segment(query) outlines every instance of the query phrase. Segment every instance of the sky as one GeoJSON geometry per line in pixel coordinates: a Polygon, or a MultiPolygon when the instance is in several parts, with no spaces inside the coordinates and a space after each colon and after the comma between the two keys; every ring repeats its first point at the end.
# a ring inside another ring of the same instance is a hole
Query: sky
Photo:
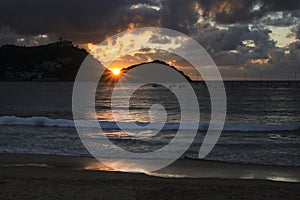
{"type": "MultiPolygon", "coordinates": [[[[63,0],[0,0],[0,45],[9,44],[32,46],[40,45],[58,41],[59,37],[70,40],[91,52],[96,57],[101,57],[106,53],[96,51],[98,45],[107,38],[123,31],[129,31],[134,28],[147,27],[162,27],[179,31],[193,38],[206,49],[215,62],[225,80],[237,80],[242,79],[257,80],[261,78],[267,80],[289,80],[300,79],[300,0],[144,0],[63,0]]],[[[114,68],[120,68],[143,62],[159,59],[182,69],[194,79],[195,75],[189,63],[175,55],[171,55],[166,52],[148,49],[120,57],[114,64],[114,68]]],[[[145,39],[151,42],[169,46],[175,49],[179,39],[174,43],[174,38],[165,38],[154,33],[146,33],[145,39]]]]}

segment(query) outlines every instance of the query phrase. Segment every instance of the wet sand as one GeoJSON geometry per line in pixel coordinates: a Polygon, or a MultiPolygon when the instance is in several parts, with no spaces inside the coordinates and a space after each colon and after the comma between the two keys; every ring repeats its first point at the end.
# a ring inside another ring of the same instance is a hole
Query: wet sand
{"type": "Polygon", "coordinates": [[[156,177],[138,173],[129,173],[95,170],[103,167],[97,160],[90,158],[57,156],[35,155],[0,154],[0,199],[223,199],[297,199],[300,195],[300,183],[289,182],[252,179],[233,179],[233,174],[237,174],[236,178],[241,174],[252,172],[253,175],[268,173],[278,177],[289,177],[289,181],[298,179],[299,169],[295,167],[278,167],[266,166],[244,165],[215,162],[188,160],[181,160],[167,168],[157,173],[161,176],[166,172],[174,174],[183,172],[182,169],[190,172],[184,174],[188,177],[193,174],[198,170],[198,177],[202,174],[214,174],[209,171],[217,171],[219,173],[227,173],[227,178],[171,178],[156,177]]]}

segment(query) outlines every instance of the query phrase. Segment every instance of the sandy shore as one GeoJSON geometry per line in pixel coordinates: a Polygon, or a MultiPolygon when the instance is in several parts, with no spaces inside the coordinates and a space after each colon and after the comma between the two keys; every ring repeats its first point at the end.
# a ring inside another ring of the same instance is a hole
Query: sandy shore
{"type": "MultiPolygon", "coordinates": [[[[90,158],[36,155],[0,154],[0,199],[110,199],[223,199],[262,199],[266,200],[271,199],[297,199],[300,195],[300,183],[283,182],[253,179],[249,180],[224,178],[220,179],[214,178],[169,178],[155,177],[144,174],[100,171],[98,170],[84,170],[86,167],[97,166],[101,168],[101,164],[94,159],[90,158]]],[[[292,176],[297,178],[299,174],[299,168],[291,168],[263,166],[248,166],[215,162],[205,162],[189,160],[183,160],[169,167],[171,170],[164,169],[161,174],[165,171],[171,172],[177,170],[176,174],[184,168],[188,169],[187,165],[192,165],[198,169],[200,166],[208,172],[217,170],[218,173],[241,174],[252,171],[254,174],[265,173],[269,173],[280,176],[284,173],[283,176],[292,176]]],[[[190,174],[196,169],[191,169],[190,174]]]]}

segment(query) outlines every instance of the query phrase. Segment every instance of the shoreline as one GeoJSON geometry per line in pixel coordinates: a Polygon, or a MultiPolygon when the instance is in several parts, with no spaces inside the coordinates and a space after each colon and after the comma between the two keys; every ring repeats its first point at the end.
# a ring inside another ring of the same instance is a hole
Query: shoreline
{"type": "MultiPolygon", "coordinates": [[[[267,200],[286,199],[296,199],[300,194],[300,183],[270,181],[270,180],[219,178],[177,178],[171,177],[165,178],[139,173],[130,173],[111,171],[89,170],[82,168],[85,166],[99,164],[99,162],[93,158],[77,157],[35,155],[0,154],[0,199],[94,199],[201,199],[263,199],[267,200]],[[41,164],[47,162],[49,166],[33,166],[33,160],[37,164],[41,164]],[[24,165],[12,166],[17,163],[24,165]],[[7,166],[3,166],[6,162],[7,166]]],[[[192,163],[197,168],[201,167],[200,171],[204,169],[209,170],[222,172],[231,168],[234,173],[238,173],[238,169],[242,171],[251,169],[255,171],[262,166],[243,166],[235,164],[228,164],[215,162],[197,161],[197,163],[192,163]]],[[[180,169],[191,163],[190,160],[183,162],[177,162],[166,169],[180,169]]],[[[293,168],[285,168],[281,170],[289,171],[293,168]]],[[[268,167],[271,171],[277,169],[268,167]]],[[[297,173],[300,169],[293,169],[297,173]]]]}
{"type": "Polygon", "coordinates": [[[170,178],[210,178],[229,179],[252,180],[266,180],[284,182],[296,182],[300,183],[300,167],[266,165],[244,164],[233,163],[218,161],[201,160],[190,158],[179,159],[167,167],[154,172],[136,171],[129,171],[130,166],[125,166],[119,159],[111,159],[119,169],[113,169],[106,166],[93,157],[77,156],[54,155],[38,154],[20,154],[0,153],[0,168],[21,167],[34,167],[53,168],[58,169],[106,172],[116,172],[134,174],[144,174],[155,177],[170,178]]]}

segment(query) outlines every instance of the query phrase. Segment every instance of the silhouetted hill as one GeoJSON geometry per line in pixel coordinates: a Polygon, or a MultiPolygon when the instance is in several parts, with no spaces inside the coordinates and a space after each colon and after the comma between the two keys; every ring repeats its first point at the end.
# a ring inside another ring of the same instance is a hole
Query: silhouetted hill
{"type": "MultiPolygon", "coordinates": [[[[10,45],[4,45],[0,47],[0,81],[74,81],[76,77],[79,68],[88,54],[87,50],[76,47],[69,41],[63,41],[41,46],[29,47],[10,45]]],[[[143,64],[148,64],[146,63],[142,63],[140,64],[121,69],[121,76],[112,76],[112,72],[107,68],[99,81],[106,82],[117,82],[119,78],[130,70],[143,64]]],[[[162,61],[156,60],[148,63],[159,63],[175,69],[185,77],[188,81],[192,80],[182,72],[162,61]]]]}
{"type": "Polygon", "coordinates": [[[88,54],[86,50],[76,47],[69,41],[63,41],[55,43],[41,46],[32,47],[28,47],[11,45],[3,45],[0,49],[0,80],[3,81],[73,81],[81,64],[85,58],[88,54]]]}
{"type": "Polygon", "coordinates": [[[125,68],[122,69],[120,74],[121,76],[117,76],[113,76],[111,70],[107,69],[105,71],[102,76],[100,81],[105,82],[117,82],[119,78],[121,78],[122,75],[126,74],[127,72],[139,66],[144,64],[157,63],[168,66],[168,67],[172,68],[177,71],[181,74],[190,82],[192,82],[192,81],[189,76],[185,75],[184,72],[179,70],[173,66],[170,65],[162,61],[158,60],[154,60],[154,61],[142,63],[125,68]]]}

